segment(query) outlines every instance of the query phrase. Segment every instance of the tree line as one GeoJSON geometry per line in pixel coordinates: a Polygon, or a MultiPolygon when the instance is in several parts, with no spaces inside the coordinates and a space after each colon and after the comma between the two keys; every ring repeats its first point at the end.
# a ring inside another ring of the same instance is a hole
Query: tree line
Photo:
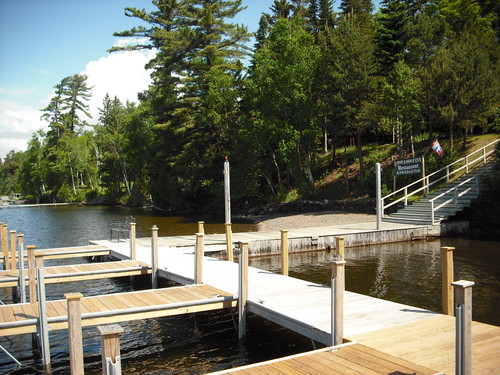
{"type": "Polygon", "coordinates": [[[331,158],[330,169],[340,168],[335,155],[349,144],[355,144],[360,190],[370,184],[362,145],[369,143],[394,143],[398,157],[412,156],[416,136],[445,138],[452,150],[466,143],[469,134],[500,129],[499,102],[499,6],[496,0],[383,0],[375,13],[371,0],[342,0],[336,13],[330,0],[275,0],[268,13],[262,13],[252,47],[247,27],[230,22],[242,9],[241,0],[153,0],[155,11],[125,8],[125,15],[140,20],[142,25],[113,34],[118,37],[137,38],[138,43],[109,51],[155,49],[157,55],[145,66],[152,71],[152,84],[138,95],[139,104],[125,103],[106,95],[94,123],[83,122],[89,111],[87,102],[93,93],[82,74],[64,78],[55,87],[55,94],[41,116],[49,123],[49,130],[34,133],[25,152],[9,152],[0,165],[0,192],[16,191],[34,199],[138,204],[151,203],[161,208],[216,210],[221,204],[223,192],[222,163],[225,156],[231,161],[232,197],[241,207],[282,200],[292,190],[303,196],[314,196],[319,174],[319,160],[327,153],[331,158]]]}

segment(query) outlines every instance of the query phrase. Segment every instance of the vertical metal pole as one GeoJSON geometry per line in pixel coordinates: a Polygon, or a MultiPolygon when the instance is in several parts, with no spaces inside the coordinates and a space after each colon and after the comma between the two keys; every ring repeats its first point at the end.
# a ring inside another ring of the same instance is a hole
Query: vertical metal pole
{"type": "Polygon", "coordinates": [[[331,293],[331,330],[332,346],[343,344],[343,322],[345,279],[345,261],[341,260],[342,261],[333,261],[332,264],[331,293]]]}
{"type": "Polygon", "coordinates": [[[230,171],[228,158],[226,155],[224,163],[224,186],[225,208],[225,223],[231,223],[231,210],[230,189],[230,171]]]}
{"type": "Polygon", "coordinates": [[[136,260],[136,223],[134,222],[135,223],[130,223],[130,259],[132,260],[136,260]]]}
{"type": "Polygon", "coordinates": [[[239,291],[238,312],[238,337],[240,340],[244,338],[246,329],[247,297],[248,299],[248,243],[240,243],[239,268],[239,283],[238,287],[239,291]]]}
{"type": "Polygon", "coordinates": [[[456,366],[455,371],[456,375],[472,375],[472,334],[471,330],[472,322],[472,287],[475,283],[470,281],[460,280],[452,284],[454,288],[456,305],[455,303],[456,315],[456,366]]]}
{"type": "Polygon", "coordinates": [[[24,238],[23,234],[18,234],[18,246],[19,250],[18,265],[19,271],[18,292],[19,296],[18,297],[21,303],[26,303],[27,300],[26,297],[25,279],[24,272],[24,244],[23,240],[24,238]]]}
{"type": "Polygon", "coordinates": [[[194,284],[201,284],[202,282],[203,265],[204,247],[204,233],[196,233],[195,253],[194,276],[194,284]]]}
{"type": "Polygon", "coordinates": [[[289,267],[288,266],[288,253],[289,249],[288,240],[288,231],[286,230],[281,230],[281,258],[282,272],[281,272],[283,275],[288,276],[289,272],[288,271],[289,267]]]}
{"type": "Polygon", "coordinates": [[[45,296],[45,292],[44,271],[43,267],[36,267],[37,283],[38,304],[39,312],[39,339],[41,348],[42,356],[42,360],[45,372],[50,374],[51,370],[50,345],[49,340],[49,329],[47,319],[47,312],[45,296]]]}
{"type": "Polygon", "coordinates": [[[82,338],[81,311],[80,300],[83,296],[81,293],[67,293],[65,296],[67,300],[68,324],[68,335],[70,355],[70,369],[71,375],[84,375],[83,343],[82,338]]]}
{"type": "Polygon", "coordinates": [[[152,288],[155,289],[157,288],[157,280],[158,258],[158,227],[154,224],[151,229],[152,231],[152,240],[151,245],[152,253],[151,257],[152,267],[152,288]]]}
{"type": "Polygon", "coordinates": [[[376,207],[377,225],[377,229],[378,231],[381,227],[382,212],[381,191],[381,170],[380,163],[376,163],[376,207]]]}
{"type": "Polygon", "coordinates": [[[233,262],[233,253],[231,217],[231,209],[230,186],[230,168],[228,158],[226,155],[224,163],[224,172],[223,170],[224,178],[224,191],[225,213],[225,221],[226,237],[226,241],[227,255],[228,261],[233,262]]]}

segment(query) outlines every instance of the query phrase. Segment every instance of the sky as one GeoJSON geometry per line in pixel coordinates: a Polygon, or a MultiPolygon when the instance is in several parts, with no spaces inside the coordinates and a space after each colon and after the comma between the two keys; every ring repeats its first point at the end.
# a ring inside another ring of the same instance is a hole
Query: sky
{"type": "MultiPolygon", "coordinates": [[[[47,130],[49,125],[40,119],[42,109],[46,107],[54,94],[54,88],[63,78],[76,74],[87,74],[93,97],[89,104],[92,117],[88,122],[95,123],[98,118],[98,109],[106,92],[112,97],[116,96],[123,102],[128,100],[137,102],[137,93],[145,90],[150,82],[150,74],[143,66],[153,57],[152,52],[124,52],[108,54],[108,49],[124,41],[113,36],[113,32],[128,30],[140,24],[138,19],[126,17],[124,13],[125,6],[153,10],[151,0],[0,0],[0,158],[4,158],[11,150],[24,152],[33,133],[40,129],[47,130]]],[[[243,5],[247,7],[232,22],[247,25],[249,32],[257,31],[259,18],[263,12],[268,12],[273,0],[243,0],[243,5]]]]}

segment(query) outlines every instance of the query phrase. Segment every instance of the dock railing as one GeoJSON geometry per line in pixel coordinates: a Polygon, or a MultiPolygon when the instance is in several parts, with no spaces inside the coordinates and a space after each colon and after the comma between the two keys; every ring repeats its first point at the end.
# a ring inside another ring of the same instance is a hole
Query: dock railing
{"type": "MultiPolygon", "coordinates": [[[[410,197],[420,193],[427,195],[431,189],[436,187],[441,183],[445,182],[448,183],[453,177],[457,178],[462,175],[466,174],[493,159],[494,150],[496,145],[500,140],[498,139],[456,161],[391,193],[381,198],[380,209],[380,217],[384,218],[384,211],[388,208],[401,202],[406,206],[410,197]]],[[[459,187],[474,180],[476,181],[475,188],[478,192],[479,178],[479,174],[463,182],[440,195],[431,199],[431,219],[434,224],[434,214],[436,210],[451,202],[447,201],[442,204],[436,205],[435,200],[454,190],[457,196],[454,199],[456,204],[457,199],[467,192],[457,193],[459,187]]],[[[473,188],[469,188],[468,191],[473,188]]]]}

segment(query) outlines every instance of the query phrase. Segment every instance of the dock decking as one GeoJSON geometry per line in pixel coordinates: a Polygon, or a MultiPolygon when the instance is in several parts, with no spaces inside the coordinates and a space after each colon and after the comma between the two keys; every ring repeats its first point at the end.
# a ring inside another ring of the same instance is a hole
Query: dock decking
{"type": "MultiPolygon", "coordinates": [[[[352,335],[350,339],[368,346],[373,347],[399,358],[403,358],[430,368],[438,369],[447,374],[453,374],[455,370],[455,317],[443,315],[438,315],[430,319],[364,334],[352,335]]],[[[477,375],[493,375],[500,374],[500,359],[498,353],[500,353],[500,327],[490,325],[472,321],[472,374],[477,375]]]]}
{"type": "Polygon", "coordinates": [[[212,375],[232,374],[237,375],[260,375],[264,374],[285,375],[321,375],[325,374],[338,375],[374,375],[401,374],[424,375],[435,375],[440,373],[400,358],[395,357],[388,354],[360,344],[348,344],[335,347],[331,347],[278,359],[218,372],[212,373],[212,375]]]}
{"type": "MultiPolygon", "coordinates": [[[[193,285],[187,286],[113,294],[81,298],[82,326],[89,326],[114,323],[126,321],[153,318],[226,308],[235,307],[237,302],[232,295],[208,285],[193,285]]],[[[13,335],[36,332],[36,327],[38,320],[38,309],[37,304],[25,304],[0,305],[0,336],[13,335]]],[[[52,330],[67,329],[67,305],[66,300],[46,301],[48,324],[52,330]]]]}
{"type": "MultiPolygon", "coordinates": [[[[151,273],[151,269],[145,262],[130,260],[119,261],[98,263],[90,263],[74,265],[48,267],[44,267],[45,284],[78,281],[117,277],[136,276],[151,273]]],[[[0,272],[0,287],[11,287],[18,286],[19,270],[5,270],[0,272]]],[[[28,280],[27,272],[25,269],[25,279],[28,280]]]]}

